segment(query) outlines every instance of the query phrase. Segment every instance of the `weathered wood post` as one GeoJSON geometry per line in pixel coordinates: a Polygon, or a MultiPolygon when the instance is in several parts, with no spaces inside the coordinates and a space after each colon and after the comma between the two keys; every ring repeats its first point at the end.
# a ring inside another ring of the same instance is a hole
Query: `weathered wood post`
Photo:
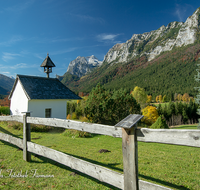
{"type": "Polygon", "coordinates": [[[118,127],[122,127],[122,143],[123,157],[123,161],[124,181],[124,190],[139,190],[138,175],[138,154],[137,137],[136,132],[137,126],[137,122],[142,119],[143,115],[131,114],[114,126],[118,127]]]}
{"type": "Polygon", "coordinates": [[[23,112],[24,116],[23,114],[23,159],[28,162],[32,161],[31,160],[31,153],[27,151],[27,141],[31,141],[31,132],[30,125],[31,124],[27,123],[27,117],[30,116],[30,112],[23,112]]]}

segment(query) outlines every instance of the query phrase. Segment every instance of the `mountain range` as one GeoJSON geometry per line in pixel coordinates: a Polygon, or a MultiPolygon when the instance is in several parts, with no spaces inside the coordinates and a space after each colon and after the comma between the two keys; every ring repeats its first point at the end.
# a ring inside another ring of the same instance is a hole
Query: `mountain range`
{"type": "Polygon", "coordinates": [[[133,89],[136,85],[146,89],[148,94],[156,95],[165,94],[171,97],[173,93],[184,93],[186,92],[194,96],[195,92],[193,88],[196,84],[194,81],[194,76],[197,68],[196,64],[200,62],[200,7],[191,16],[187,18],[186,22],[172,22],[165,26],[161,26],[159,29],[141,34],[133,34],[132,38],[123,43],[114,45],[106,54],[102,63],[94,65],[90,69],[87,59],[79,57],[70,63],[67,72],[59,79],[66,85],[74,91],[89,92],[98,82],[110,89],[126,88],[133,89]],[[78,60],[84,60],[84,64],[79,64],[77,64],[78,60]],[[84,66],[88,65],[88,69],[84,66]]]}
{"type": "MultiPolygon", "coordinates": [[[[114,45],[106,54],[103,61],[99,61],[94,55],[86,57],[82,57],[78,56],[75,60],[71,61],[66,72],[63,76],[57,76],[63,83],[75,92],[90,92],[92,88],[96,86],[97,83],[101,83],[107,89],[111,89],[127,88],[131,90],[136,86],[139,86],[145,89],[147,93],[155,96],[160,94],[164,95],[165,94],[170,98],[172,98],[174,93],[180,93],[182,94],[186,92],[193,96],[196,94],[193,86],[198,86],[194,79],[196,72],[197,66],[200,62],[200,7],[194,13],[194,14],[187,18],[186,22],[171,22],[166,26],[162,26],[156,30],[140,34],[134,34],[130,39],[123,43],[114,45]]],[[[0,74],[0,94],[6,95],[11,90],[15,80],[4,75],[0,74]]]]}
{"type": "Polygon", "coordinates": [[[8,95],[10,92],[14,84],[15,79],[8,77],[2,74],[0,74],[0,94],[3,95],[8,95]]]}

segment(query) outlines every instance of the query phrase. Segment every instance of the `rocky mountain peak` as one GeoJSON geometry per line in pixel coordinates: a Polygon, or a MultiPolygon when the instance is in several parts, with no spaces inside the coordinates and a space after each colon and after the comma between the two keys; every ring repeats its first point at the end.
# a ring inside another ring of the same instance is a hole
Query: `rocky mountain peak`
{"type": "Polygon", "coordinates": [[[198,8],[192,16],[188,17],[185,22],[171,22],[166,26],[162,25],[159,29],[141,34],[133,34],[130,40],[128,40],[124,43],[114,45],[107,53],[104,58],[104,62],[107,62],[108,64],[112,64],[116,63],[121,62],[121,63],[129,61],[134,58],[138,56],[140,57],[144,55],[147,57],[148,61],[150,61],[163,52],[172,50],[173,47],[179,47],[190,44],[194,43],[196,39],[196,34],[200,28],[200,8],[198,8]]]}
{"type": "Polygon", "coordinates": [[[71,61],[68,67],[67,72],[72,74],[73,75],[77,75],[75,76],[81,77],[90,72],[95,68],[101,66],[102,62],[103,61],[99,61],[93,54],[92,56],[84,57],[78,56],[75,60],[71,61]]]}

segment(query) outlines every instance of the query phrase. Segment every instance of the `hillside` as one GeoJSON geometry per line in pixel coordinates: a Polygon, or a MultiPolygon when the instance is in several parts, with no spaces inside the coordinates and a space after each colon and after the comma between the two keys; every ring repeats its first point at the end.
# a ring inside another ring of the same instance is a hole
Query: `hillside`
{"type": "Polygon", "coordinates": [[[197,63],[200,63],[199,56],[200,58],[200,31],[199,27],[200,23],[200,8],[198,8],[192,16],[187,19],[185,23],[174,22],[162,27],[157,30],[142,34],[134,34],[132,38],[123,44],[117,44],[110,49],[106,55],[102,64],[101,67],[97,68],[90,73],[78,79],[61,81],[74,91],[79,91],[88,92],[99,82],[107,88],[109,89],[128,88],[131,90],[136,86],[140,86],[146,90],[148,94],[152,94],[154,98],[158,94],[167,95],[170,99],[175,92],[182,94],[186,92],[193,96],[196,94],[193,87],[198,85],[194,80],[194,76],[196,73],[197,63]]]}
{"type": "Polygon", "coordinates": [[[198,44],[181,48],[176,49],[172,51],[164,53],[153,60],[149,62],[147,61],[145,55],[139,59],[129,62],[125,64],[116,64],[115,66],[109,67],[109,65],[105,63],[102,67],[97,69],[90,74],[85,76],[78,80],[74,81],[65,81],[65,84],[73,90],[76,91],[81,91],[88,92],[99,82],[106,87],[104,88],[110,89],[127,88],[131,90],[136,86],[140,86],[146,90],[148,94],[152,94],[154,97],[160,94],[164,95],[165,94],[171,98],[175,92],[183,94],[186,92],[193,96],[197,93],[196,92],[193,87],[199,85],[194,80],[194,76],[196,75],[197,63],[200,63],[200,44],[198,44]]]}
{"type": "Polygon", "coordinates": [[[0,94],[4,95],[8,95],[11,90],[15,80],[12,78],[6,76],[2,74],[0,74],[0,94]]]}

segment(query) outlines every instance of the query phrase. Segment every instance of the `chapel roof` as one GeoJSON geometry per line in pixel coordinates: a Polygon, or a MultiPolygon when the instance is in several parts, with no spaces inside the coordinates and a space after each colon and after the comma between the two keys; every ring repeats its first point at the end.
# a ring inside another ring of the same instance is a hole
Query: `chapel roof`
{"type": "Polygon", "coordinates": [[[68,88],[56,78],[50,78],[33,76],[19,75],[17,75],[14,85],[11,92],[9,96],[9,98],[10,100],[17,84],[17,82],[20,82],[24,91],[26,95],[29,100],[34,99],[78,99],[82,99],[78,96],[68,88]]]}
{"type": "Polygon", "coordinates": [[[50,58],[48,53],[47,56],[43,62],[40,67],[55,67],[55,65],[51,59],[50,58]]]}

